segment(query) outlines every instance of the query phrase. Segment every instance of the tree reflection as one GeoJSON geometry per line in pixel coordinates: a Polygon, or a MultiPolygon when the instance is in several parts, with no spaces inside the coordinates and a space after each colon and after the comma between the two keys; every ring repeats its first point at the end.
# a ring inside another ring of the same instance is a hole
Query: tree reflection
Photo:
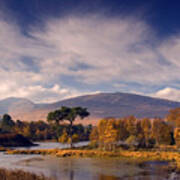
{"type": "Polygon", "coordinates": [[[72,158],[69,162],[69,180],[74,180],[74,165],[73,167],[74,162],[73,164],[73,160],[72,158]]]}
{"type": "Polygon", "coordinates": [[[74,170],[72,169],[71,168],[70,173],[69,180],[74,180],[74,170]]]}
{"type": "Polygon", "coordinates": [[[102,175],[102,174],[98,176],[98,180],[154,180],[153,176],[142,176],[144,175],[140,176],[133,176],[121,178],[120,177],[112,176],[102,175]]]}
{"type": "Polygon", "coordinates": [[[99,175],[98,180],[120,180],[120,178],[114,176],[110,176],[104,175],[100,174],[102,175],[99,175]]]}

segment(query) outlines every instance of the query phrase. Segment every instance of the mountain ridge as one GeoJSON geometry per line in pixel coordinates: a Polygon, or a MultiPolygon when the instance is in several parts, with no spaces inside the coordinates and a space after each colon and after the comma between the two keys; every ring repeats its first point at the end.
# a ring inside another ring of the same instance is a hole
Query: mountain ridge
{"type": "Polygon", "coordinates": [[[39,104],[33,103],[32,101],[25,98],[17,98],[13,97],[1,100],[0,101],[0,114],[9,113],[14,119],[18,119],[26,121],[36,120],[45,120],[48,112],[59,108],[62,106],[82,106],[88,108],[91,114],[90,119],[96,119],[108,117],[122,117],[130,115],[134,115],[139,118],[147,117],[151,118],[156,117],[165,117],[169,111],[169,110],[180,106],[180,102],[146,96],[135,94],[117,92],[115,93],[100,93],[80,96],[67,99],[59,101],[53,103],[39,104]]]}

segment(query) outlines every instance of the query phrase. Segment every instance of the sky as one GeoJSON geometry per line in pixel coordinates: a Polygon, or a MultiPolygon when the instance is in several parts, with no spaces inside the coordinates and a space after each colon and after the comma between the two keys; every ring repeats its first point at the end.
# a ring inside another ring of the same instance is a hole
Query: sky
{"type": "Polygon", "coordinates": [[[0,99],[11,97],[24,97],[38,103],[49,103],[68,98],[86,94],[92,94],[102,92],[122,92],[133,93],[172,100],[176,101],[180,101],[180,7],[180,1],[176,0],[98,0],[0,0],[0,99]]]}

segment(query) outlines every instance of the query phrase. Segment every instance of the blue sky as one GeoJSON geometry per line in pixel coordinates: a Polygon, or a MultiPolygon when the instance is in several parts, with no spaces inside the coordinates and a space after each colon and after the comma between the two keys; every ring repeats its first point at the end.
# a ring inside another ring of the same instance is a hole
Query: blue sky
{"type": "Polygon", "coordinates": [[[51,102],[79,95],[102,92],[125,92],[134,93],[173,100],[180,101],[180,20],[180,1],[154,0],[147,1],[143,0],[69,0],[0,0],[0,80],[1,84],[0,93],[0,99],[12,96],[28,98],[36,102],[51,102]]]}

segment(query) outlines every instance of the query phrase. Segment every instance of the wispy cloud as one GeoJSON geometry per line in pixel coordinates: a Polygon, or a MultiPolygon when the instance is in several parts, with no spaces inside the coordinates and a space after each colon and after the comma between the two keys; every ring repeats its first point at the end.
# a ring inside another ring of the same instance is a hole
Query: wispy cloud
{"type": "Polygon", "coordinates": [[[145,84],[160,84],[179,79],[178,78],[178,61],[174,62],[163,54],[161,51],[162,47],[152,47],[151,44],[155,39],[152,29],[142,21],[135,19],[116,19],[106,18],[99,16],[90,16],[82,18],[76,17],[71,17],[59,20],[54,20],[47,22],[45,31],[41,32],[33,31],[32,35],[46,44],[50,45],[56,55],[55,57],[50,59],[46,58],[45,62],[41,63],[40,65],[42,72],[48,72],[52,73],[52,68],[54,73],[61,74],[66,74],[76,76],[80,81],[84,81],[86,83],[98,83],[104,81],[120,80],[129,82],[130,81],[145,84]],[[82,63],[90,68],[79,68],[74,71],[72,67],[82,63]],[[169,64],[165,62],[169,60],[169,64]],[[173,73],[169,74],[171,70],[173,73]]]}
{"type": "MultiPolygon", "coordinates": [[[[39,102],[48,102],[63,98],[90,92],[79,88],[75,85],[73,87],[68,87],[67,82],[62,80],[62,76],[71,76],[76,80],[88,86],[95,85],[101,83],[107,83],[112,86],[112,82],[120,87],[120,82],[131,83],[135,82],[144,86],[159,86],[176,83],[179,78],[180,62],[178,58],[180,50],[180,37],[174,37],[158,45],[154,43],[157,39],[154,35],[153,30],[144,22],[138,19],[132,18],[109,18],[97,15],[88,15],[84,17],[67,17],[59,19],[51,19],[45,22],[45,28],[43,29],[36,26],[31,28],[27,34],[22,33],[18,26],[9,21],[5,21],[4,19],[0,19],[0,74],[0,82],[3,88],[0,89],[0,98],[11,96],[18,96],[27,97],[39,102]]],[[[161,93],[157,93],[156,96],[161,97],[161,93]]],[[[170,95],[166,95],[166,97],[172,99],[170,95]]]]}

